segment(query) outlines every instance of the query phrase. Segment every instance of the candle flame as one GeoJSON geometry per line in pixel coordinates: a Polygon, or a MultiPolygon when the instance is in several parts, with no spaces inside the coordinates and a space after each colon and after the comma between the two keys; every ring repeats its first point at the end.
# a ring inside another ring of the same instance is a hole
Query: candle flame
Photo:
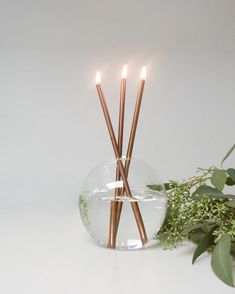
{"type": "Polygon", "coordinates": [[[127,77],[127,65],[124,65],[122,71],[121,77],[124,79],[128,78],[127,77]]]}
{"type": "Polygon", "coordinates": [[[97,71],[96,76],[96,83],[97,85],[101,83],[101,76],[100,71],[97,71]]]}
{"type": "Polygon", "coordinates": [[[144,67],[143,65],[140,76],[141,80],[145,80],[146,78],[147,73],[145,65],[144,67]]]}

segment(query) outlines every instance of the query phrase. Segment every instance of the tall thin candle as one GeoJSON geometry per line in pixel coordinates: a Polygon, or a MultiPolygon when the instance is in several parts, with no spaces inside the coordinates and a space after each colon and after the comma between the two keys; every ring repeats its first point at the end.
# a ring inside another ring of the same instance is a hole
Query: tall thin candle
{"type": "MultiPolygon", "coordinates": [[[[127,152],[126,156],[125,167],[126,176],[128,176],[131,158],[132,157],[133,149],[135,138],[137,127],[139,116],[141,105],[143,94],[145,83],[147,73],[146,71],[146,67],[144,66],[141,71],[140,78],[140,82],[138,90],[137,96],[134,113],[133,117],[131,130],[129,140],[127,152]]],[[[119,201],[118,205],[117,210],[116,216],[117,214],[116,225],[116,232],[117,232],[120,219],[121,212],[123,203],[119,201]]],[[[122,190],[121,195],[124,195],[125,191],[125,186],[122,190]]]]}
{"type": "MultiPolygon", "coordinates": [[[[127,67],[125,64],[122,70],[121,81],[120,94],[119,115],[118,137],[118,146],[120,158],[122,157],[123,141],[124,119],[125,105],[126,89],[127,71],[127,67]]],[[[117,215],[117,209],[119,204],[116,200],[112,201],[111,202],[110,217],[109,232],[108,247],[111,248],[115,248],[116,244],[116,229],[117,223],[116,225],[117,215]]],[[[120,174],[118,166],[117,165],[116,172],[116,181],[120,181],[120,174]]],[[[121,193],[121,189],[119,188],[115,188],[115,200],[121,193]]]]}
{"type": "MultiPolygon", "coordinates": [[[[109,133],[113,148],[115,156],[116,157],[119,170],[127,196],[131,198],[133,198],[127,179],[127,178],[123,164],[119,154],[118,145],[115,136],[113,128],[105,98],[103,91],[100,84],[101,80],[100,72],[97,72],[96,79],[96,86],[99,97],[106,122],[109,133]]],[[[144,225],[140,211],[137,203],[131,200],[131,204],[137,224],[141,240],[143,244],[146,244],[148,240],[144,225]]]]}

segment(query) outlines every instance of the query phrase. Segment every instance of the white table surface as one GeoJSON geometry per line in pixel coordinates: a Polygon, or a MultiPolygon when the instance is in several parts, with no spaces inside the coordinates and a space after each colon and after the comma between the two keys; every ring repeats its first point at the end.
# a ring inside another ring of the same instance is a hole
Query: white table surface
{"type": "Polygon", "coordinates": [[[35,213],[1,212],[0,233],[0,293],[9,294],[17,293],[28,294],[67,293],[65,294],[86,293],[157,293],[234,293],[234,289],[226,286],[217,279],[211,269],[209,256],[205,254],[192,267],[191,260],[194,246],[189,244],[182,246],[178,250],[165,251],[158,247],[154,248],[129,252],[106,249],[98,246],[92,241],[83,227],[76,207],[68,214],[48,212],[35,213]]]}

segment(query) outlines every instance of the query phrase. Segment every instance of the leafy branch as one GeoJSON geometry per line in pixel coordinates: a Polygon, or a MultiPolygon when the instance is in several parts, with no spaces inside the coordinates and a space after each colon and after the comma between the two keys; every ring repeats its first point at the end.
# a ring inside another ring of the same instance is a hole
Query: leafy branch
{"type": "MultiPolygon", "coordinates": [[[[168,196],[168,206],[167,215],[164,224],[157,237],[160,241],[164,248],[175,248],[184,240],[190,240],[197,244],[192,260],[192,264],[206,251],[211,252],[211,265],[214,272],[218,278],[228,285],[234,287],[232,271],[232,257],[235,257],[235,195],[226,192],[228,186],[235,186],[235,168],[230,168],[226,169],[222,166],[235,149],[235,143],[222,160],[220,169],[214,166],[207,169],[199,168],[198,175],[180,183],[176,181],[169,181],[165,186],[168,196]]],[[[148,185],[148,187],[154,190],[158,190],[158,185],[148,185]]]]}

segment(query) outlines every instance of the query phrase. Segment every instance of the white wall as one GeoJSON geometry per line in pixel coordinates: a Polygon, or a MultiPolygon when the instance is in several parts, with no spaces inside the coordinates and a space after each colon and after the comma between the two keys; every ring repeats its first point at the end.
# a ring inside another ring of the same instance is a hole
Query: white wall
{"type": "Polygon", "coordinates": [[[5,212],[14,211],[62,213],[76,208],[78,191],[82,181],[90,169],[104,158],[112,156],[112,151],[94,84],[95,70],[101,69],[103,76],[104,86],[114,123],[117,124],[117,116],[120,72],[124,63],[128,64],[129,72],[127,105],[126,140],[132,116],[139,71],[142,65],[147,65],[148,75],[134,154],[152,164],[164,180],[171,178],[184,178],[193,174],[198,166],[206,167],[212,164],[217,164],[226,151],[235,141],[234,131],[235,83],[235,2],[231,0],[218,0],[136,1],[132,0],[108,1],[84,1],[66,0],[18,1],[11,0],[0,2],[0,193],[1,208],[5,212]]]}

